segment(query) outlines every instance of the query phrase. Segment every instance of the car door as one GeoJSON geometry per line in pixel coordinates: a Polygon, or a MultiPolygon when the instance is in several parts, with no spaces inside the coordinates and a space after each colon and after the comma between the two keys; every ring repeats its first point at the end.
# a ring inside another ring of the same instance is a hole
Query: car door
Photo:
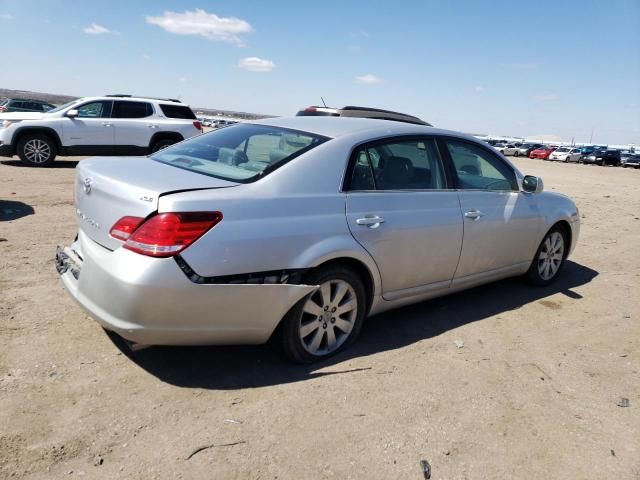
{"type": "Polygon", "coordinates": [[[580,160],[581,156],[581,150],[579,149],[572,149],[568,157],[567,161],[572,162],[577,162],[580,160]]]}
{"type": "Polygon", "coordinates": [[[539,232],[543,224],[542,218],[534,195],[520,191],[514,170],[508,163],[488,149],[474,142],[452,137],[441,137],[440,142],[441,148],[451,165],[460,201],[464,222],[464,237],[460,259],[455,275],[455,280],[478,275],[524,265],[532,260],[539,232]]]}
{"type": "Polygon", "coordinates": [[[84,148],[88,151],[94,151],[96,147],[111,149],[114,144],[114,129],[110,118],[112,103],[111,101],[91,101],[73,108],[79,113],[74,117],[65,116],[61,121],[63,141],[63,145],[73,147],[75,146],[84,148]]]}
{"type": "Polygon", "coordinates": [[[116,100],[114,103],[113,120],[115,131],[115,143],[120,150],[132,147],[145,147],[149,147],[153,135],[158,129],[158,123],[153,121],[154,110],[152,106],[149,102],[116,100]]]}
{"type": "Polygon", "coordinates": [[[462,220],[457,192],[449,188],[442,162],[434,139],[425,137],[401,137],[361,146],[355,150],[347,176],[346,213],[349,228],[353,236],[373,257],[380,271],[383,297],[390,300],[417,294],[435,288],[448,288],[456,268],[462,243],[462,220]]]}

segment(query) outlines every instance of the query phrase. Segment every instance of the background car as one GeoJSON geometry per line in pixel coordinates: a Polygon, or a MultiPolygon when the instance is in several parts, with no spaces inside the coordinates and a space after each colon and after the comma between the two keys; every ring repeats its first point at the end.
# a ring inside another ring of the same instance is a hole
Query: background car
{"type": "Polygon", "coordinates": [[[523,144],[519,143],[506,143],[502,150],[503,155],[507,156],[514,156],[516,151],[518,151],[519,147],[523,144]]]}
{"type": "Polygon", "coordinates": [[[531,152],[532,151],[538,148],[543,147],[543,144],[535,143],[523,143],[523,144],[519,146],[517,150],[514,151],[513,155],[517,157],[518,156],[529,156],[531,152]]]}
{"type": "Polygon", "coordinates": [[[8,98],[0,101],[0,113],[17,112],[46,112],[55,108],[55,106],[49,103],[40,100],[30,99],[22,99],[8,98]]]}
{"type": "Polygon", "coordinates": [[[636,168],[634,169],[640,168],[640,154],[634,153],[626,158],[626,161],[621,165],[625,168],[636,168]]]}
{"type": "Polygon", "coordinates": [[[553,161],[572,162],[579,162],[582,157],[581,149],[572,147],[559,147],[549,155],[548,159],[553,161]]]}
{"type": "Polygon", "coordinates": [[[551,153],[556,149],[549,146],[543,146],[541,147],[531,151],[530,155],[529,153],[529,158],[533,158],[532,159],[536,158],[540,159],[547,160],[551,154],[551,153]]]}
{"type": "Polygon", "coordinates": [[[143,158],[90,158],[77,164],[74,209],[80,228],[74,244],[57,250],[56,264],[66,289],[100,324],[133,342],[150,345],[263,343],[272,338],[294,362],[313,362],[337,353],[355,340],[366,316],[506,277],[525,276],[533,285],[546,286],[555,280],[578,238],[580,215],[569,197],[544,191],[541,178],[523,175],[499,153],[471,136],[419,125],[379,120],[295,117],[265,119],[203,134],[143,158]]]}

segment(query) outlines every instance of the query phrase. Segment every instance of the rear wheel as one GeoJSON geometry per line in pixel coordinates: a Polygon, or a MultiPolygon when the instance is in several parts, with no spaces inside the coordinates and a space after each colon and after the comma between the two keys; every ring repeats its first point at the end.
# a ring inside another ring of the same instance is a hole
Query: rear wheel
{"type": "Polygon", "coordinates": [[[50,137],[42,134],[33,134],[23,136],[19,141],[17,145],[17,152],[22,162],[27,165],[37,167],[45,167],[50,165],[55,159],[57,151],[55,143],[50,137]]]}
{"type": "Polygon", "coordinates": [[[563,227],[557,225],[548,232],[542,241],[537,251],[530,267],[526,274],[526,278],[530,283],[540,286],[546,286],[553,282],[563,267],[568,252],[567,237],[566,233],[563,227]]]}
{"type": "Polygon", "coordinates": [[[157,141],[152,145],[151,149],[151,153],[154,153],[167,147],[176,143],[176,141],[171,139],[162,139],[157,141]]]}
{"type": "Polygon", "coordinates": [[[519,155],[519,151],[517,150],[512,154],[516,157],[520,156],[519,155]]]}
{"type": "Polygon", "coordinates": [[[361,329],[366,309],[366,293],[362,282],[355,272],[339,265],[318,268],[305,279],[306,284],[319,286],[318,290],[299,301],[284,318],[280,327],[280,338],[284,353],[291,360],[297,363],[309,363],[327,358],[344,349],[356,339],[361,329]]]}

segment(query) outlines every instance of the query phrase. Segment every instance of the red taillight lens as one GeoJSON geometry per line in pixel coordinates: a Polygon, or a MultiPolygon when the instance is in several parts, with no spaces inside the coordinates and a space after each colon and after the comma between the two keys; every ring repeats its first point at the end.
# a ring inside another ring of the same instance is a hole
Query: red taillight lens
{"type": "Polygon", "coordinates": [[[138,227],[144,220],[143,218],[130,216],[123,217],[114,224],[109,233],[113,237],[117,239],[125,241],[129,239],[131,235],[138,227]]]}
{"type": "Polygon", "coordinates": [[[195,128],[201,131],[202,131],[202,125],[200,121],[194,121],[193,124],[195,128]]]}
{"type": "Polygon", "coordinates": [[[153,216],[136,228],[123,245],[127,249],[142,254],[155,257],[169,257],[177,254],[191,244],[223,219],[222,212],[192,212],[190,213],[164,213],[153,216]]]}

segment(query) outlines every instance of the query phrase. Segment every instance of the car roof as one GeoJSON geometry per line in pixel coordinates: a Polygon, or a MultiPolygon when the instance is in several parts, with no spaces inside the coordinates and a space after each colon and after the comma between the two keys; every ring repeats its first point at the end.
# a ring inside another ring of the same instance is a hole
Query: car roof
{"type": "Polygon", "coordinates": [[[104,95],[102,96],[95,96],[78,98],[77,101],[91,101],[106,100],[110,101],[114,100],[127,101],[135,101],[154,102],[158,102],[170,104],[174,104],[178,106],[189,106],[176,99],[162,98],[146,97],[142,97],[122,95],[104,95]]]}
{"type": "Polygon", "coordinates": [[[476,143],[480,143],[476,138],[462,133],[428,126],[385,120],[351,117],[302,116],[294,117],[276,117],[257,120],[248,123],[272,126],[304,131],[318,135],[334,138],[360,133],[366,133],[371,136],[416,135],[434,134],[447,135],[453,135],[471,140],[476,143]]]}

